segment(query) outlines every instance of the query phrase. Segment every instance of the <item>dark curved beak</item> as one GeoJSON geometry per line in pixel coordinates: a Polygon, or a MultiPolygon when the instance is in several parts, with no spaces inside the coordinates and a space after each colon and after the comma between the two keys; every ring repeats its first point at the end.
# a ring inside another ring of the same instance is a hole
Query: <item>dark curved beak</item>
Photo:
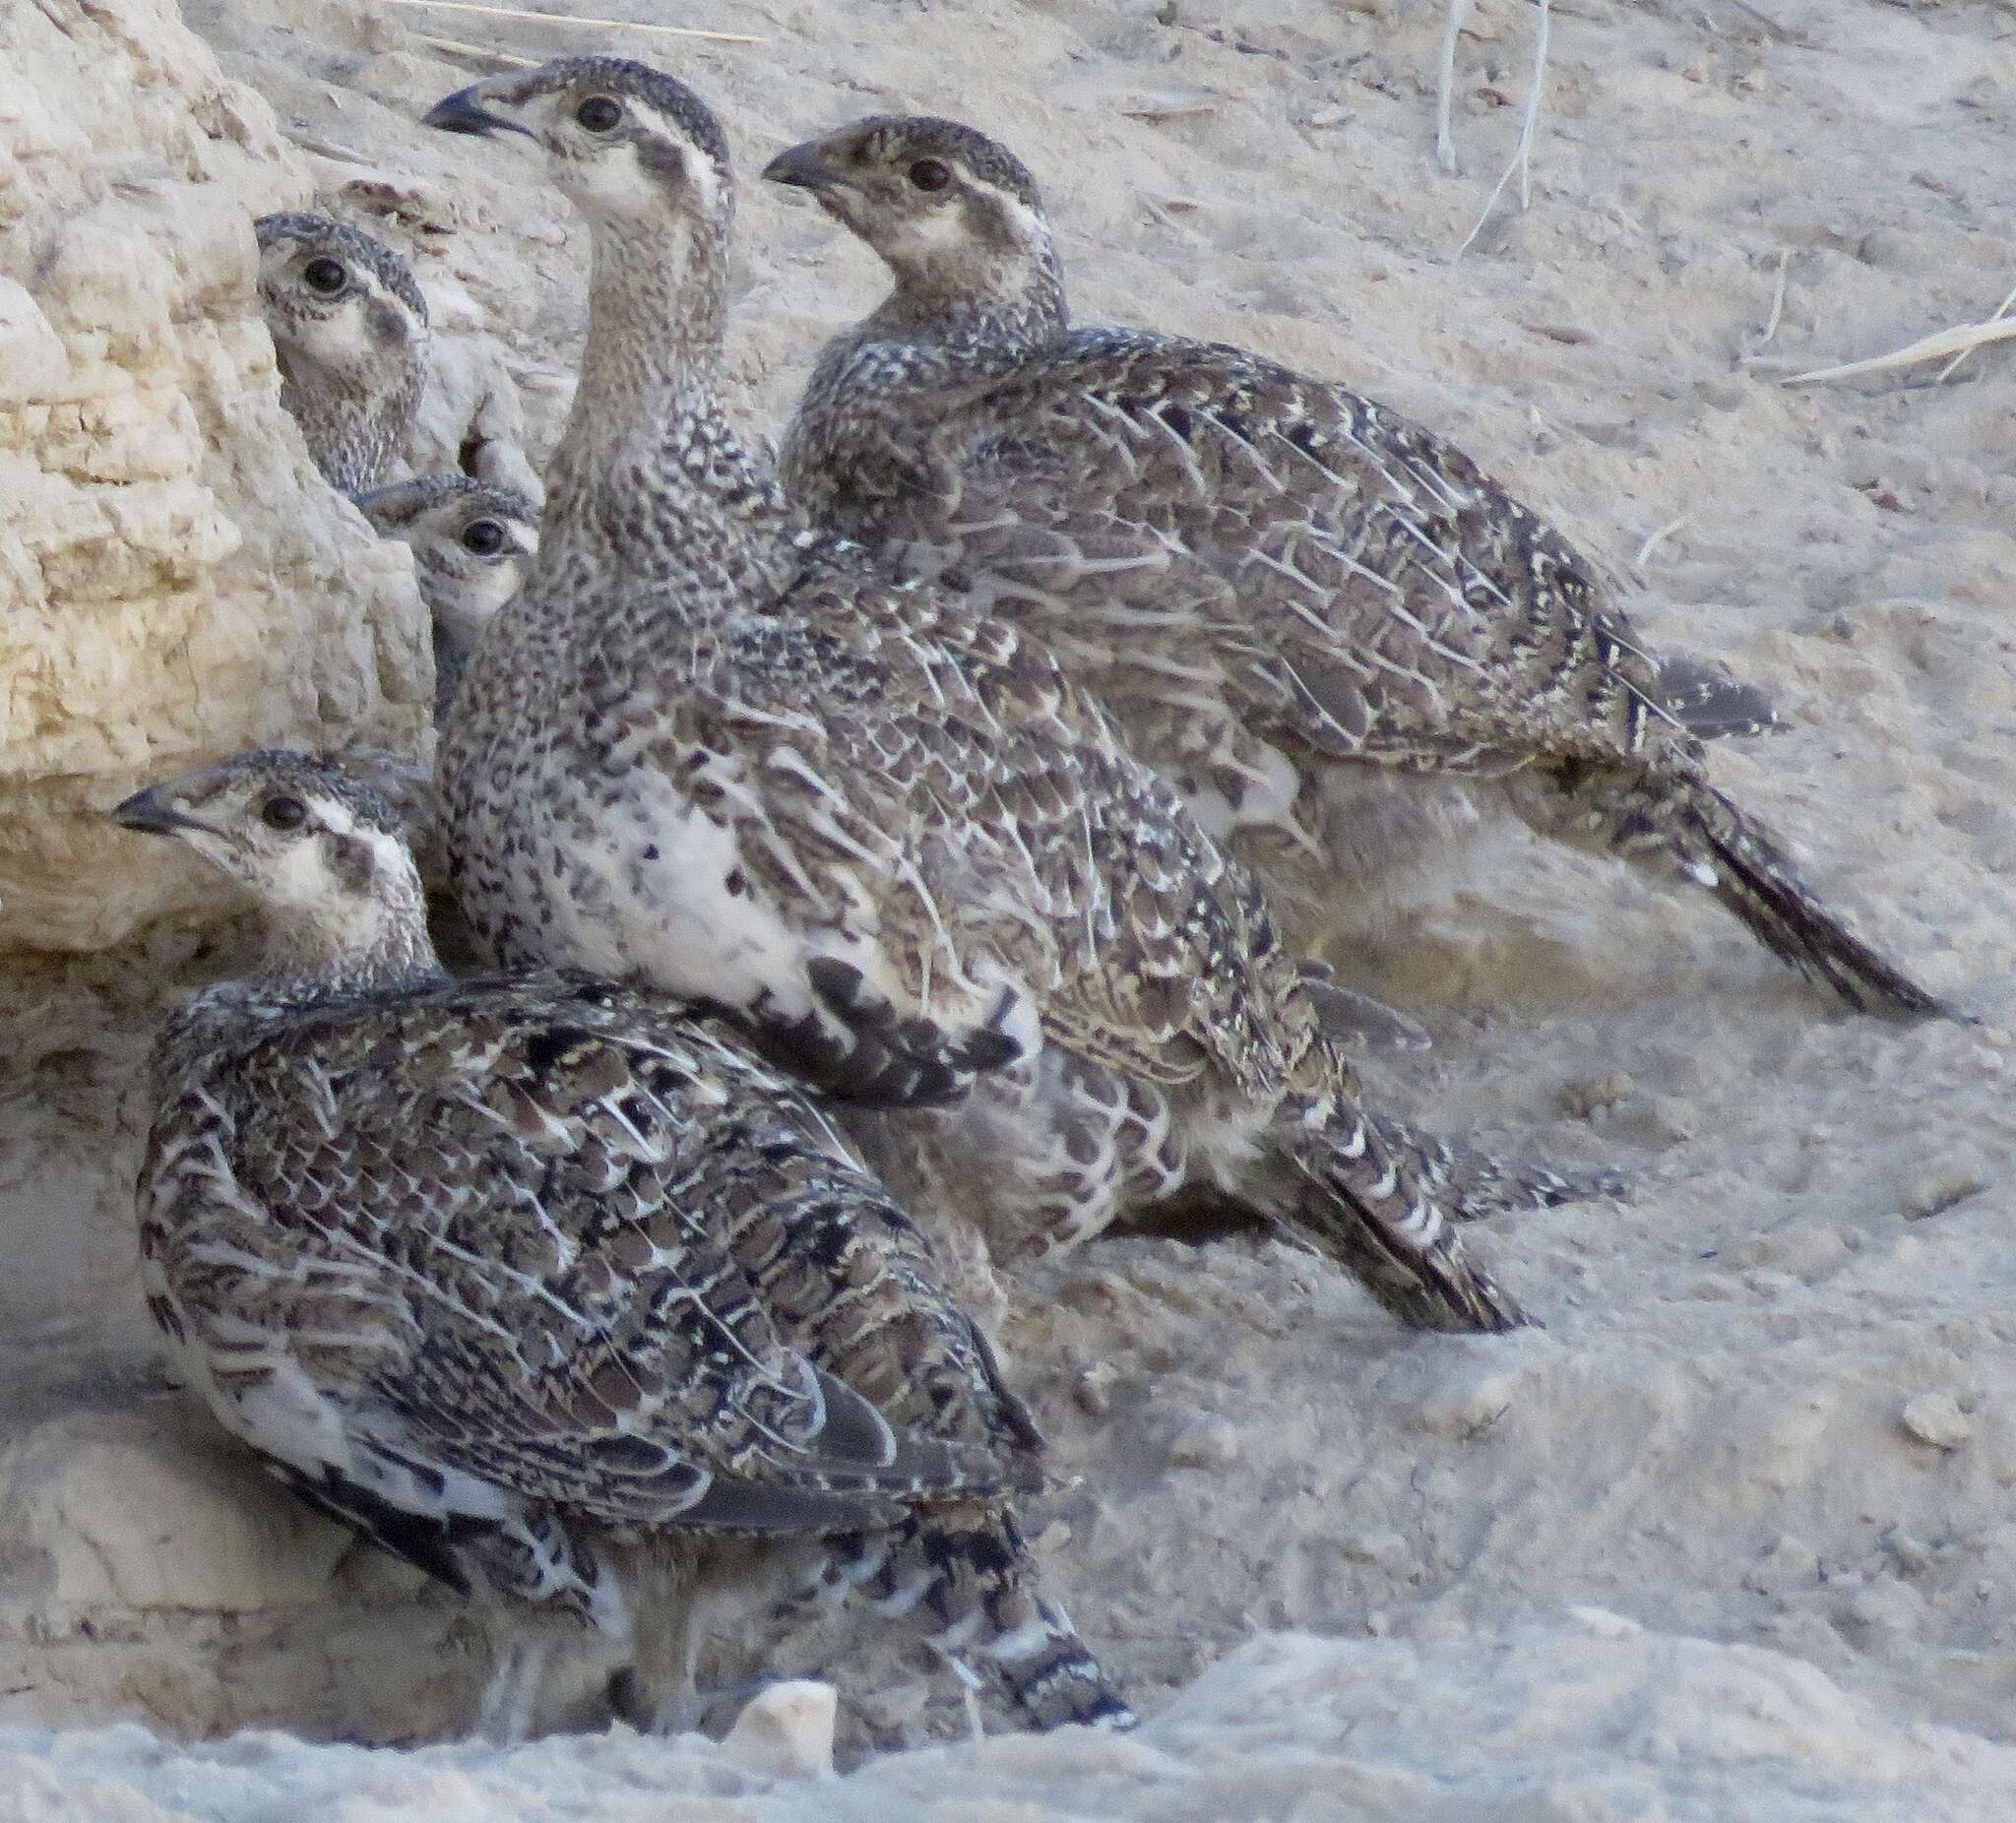
{"type": "Polygon", "coordinates": [[[185,829],[200,829],[208,827],[176,808],[161,786],[152,786],[137,792],[109,811],[111,819],[129,831],[173,837],[185,829]]]}
{"type": "Polygon", "coordinates": [[[530,129],[485,107],[483,103],[490,98],[488,83],[478,83],[455,92],[432,106],[421,119],[424,126],[441,130],[487,137],[501,132],[519,133],[529,138],[537,138],[530,129]]]}
{"type": "Polygon", "coordinates": [[[845,179],[825,161],[823,141],[814,140],[799,144],[777,156],[763,168],[762,178],[786,186],[803,189],[817,194],[844,185],[845,179]]]}

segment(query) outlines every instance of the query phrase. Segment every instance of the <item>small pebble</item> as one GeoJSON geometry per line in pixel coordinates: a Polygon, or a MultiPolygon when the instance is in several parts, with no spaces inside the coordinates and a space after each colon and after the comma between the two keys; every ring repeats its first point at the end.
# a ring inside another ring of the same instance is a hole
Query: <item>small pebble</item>
{"type": "Polygon", "coordinates": [[[1223,1418],[1192,1422],[1176,1432],[1169,1443],[1169,1461],[1174,1466],[1218,1471],[1232,1468],[1240,1460],[1241,1444],[1237,1427],[1223,1418]]]}
{"type": "Polygon", "coordinates": [[[1922,1540],[1899,1529],[1893,1529],[1882,1541],[1899,1570],[1907,1576],[1922,1576],[1934,1566],[1935,1558],[1932,1547],[1922,1540]]]}
{"type": "Polygon", "coordinates": [[[1916,1221],[1938,1216],[1984,1190],[1988,1185],[1973,1172],[1929,1178],[1908,1190],[1901,1201],[1901,1210],[1906,1219],[1916,1221]]]}
{"type": "Polygon", "coordinates": [[[1571,1118],[1588,1119],[1598,1112],[1626,1100],[1636,1093],[1637,1085],[1628,1073],[1618,1072],[1564,1085],[1558,1093],[1557,1101],[1562,1113],[1571,1118]]]}
{"type": "Polygon", "coordinates": [[[1101,1362],[1083,1370],[1073,1386],[1073,1400],[1085,1414],[1094,1417],[1104,1417],[1111,1411],[1111,1385],[1117,1377],[1117,1371],[1109,1362],[1101,1362]]]}
{"type": "Polygon", "coordinates": [[[1348,1534],[1340,1542],[1341,1553],[1348,1562],[1386,1566],[1404,1561],[1408,1553],[1407,1541],[1401,1533],[1390,1528],[1348,1534]]]}
{"type": "Polygon", "coordinates": [[[747,1704],[722,1743],[724,1751],[753,1772],[769,1777],[821,1779],[834,1777],[833,1748],[838,1697],[832,1684],[794,1678],[770,1684],[747,1704]]]}
{"type": "Polygon", "coordinates": [[[1917,1440],[1941,1451],[1952,1451],[1972,1436],[1972,1423],[1950,1393],[1924,1393],[1913,1397],[1904,1404],[1900,1415],[1903,1428],[1917,1440]]]}
{"type": "Polygon", "coordinates": [[[1770,1595],[1814,1585],[1819,1579],[1819,1557],[1811,1547],[1791,1534],[1781,1534],[1742,1578],[1743,1586],[1755,1593],[1770,1595]]]}
{"type": "Polygon", "coordinates": [[[1923,1630],[1926,1603],[1919,1591],[1888,1575],[1878,1577],[1849,1599],[1840,1618],[1852,1628],[1886,1638],[1911,1638],[1923,1630]]]}
{"type": "Polygon", "coordinates": [[[1487,1431],[1512,1405],[1519,1381],[1515,1371],[1488,1370],[1447,1385],[1418,1408],[1413,1420],[1416,1429],[1453,1441],[1468,1441],[1487,1431]]]}

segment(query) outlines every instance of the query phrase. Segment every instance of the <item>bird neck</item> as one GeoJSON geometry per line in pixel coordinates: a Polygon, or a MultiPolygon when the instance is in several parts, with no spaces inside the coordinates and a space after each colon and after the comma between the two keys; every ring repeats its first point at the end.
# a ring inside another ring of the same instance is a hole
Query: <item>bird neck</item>
{"type": "Polygon", "coordinates": [[[410,863],[397,877],[387,878],[381,869],[367,895],[344,898],[340,903],[268,909],[258,967],[246,984],[258,997],[297,1005],[332,997],[390,993],[424,986],[446,977],[427,928],[424,891],[410,863]]]}
{"type": "Polygon", "coordinates": [[[439,963],[427,933],[422,893],[416,875],[410,880],[410,899],[384,905],[384,915],[367,930],[353,917],[341,927],[320,924],[293,912],[268,911],[264,948],[255,969],[243,975],[214,983],[186,999],[169,1018],[158,1038],[154,1065],[158,1082],[213,1070],[221,1051],[250,1031],[315,1014],[320,1009],[367,1000],[381,1001],[446,984],[451,978],[439,963]]]}
{"type": "Polygon", "coordinates": [[[1040,238],[978,250],[963,249],[958,260],[910,263],[897,273],[897,285],[862,325],[863,340],[891,340],[943,347],[954,353],[1019,351],[1065,333],[1070,320],[1061,268],[1046,230],[1040,238]]]}
{"type": "Polygon", "coordinates": [[[681,218],[662,222],[598,221],[594,225],[589,333],[573,409],[550,466],[540,566],[586,550],[672,585],[687,576],[719,588],[726,570],[756,569],[778,587],[797,566],[790,544],[802,526],[770,470],[747,451],[717,403],[726,293],[727,224],[681,218]]]}
{"type": "Polygon", "coordinates": [[[346,494],[363,491],[384,478],[418,406],[426,378],[425,348],[411,346],[394,381],[388,385],[383,374],[358,374],[344,368],[306,360],[296,352],[281,354],[282,404],[300,425],[312,459],[330,484],[346,494]]]}

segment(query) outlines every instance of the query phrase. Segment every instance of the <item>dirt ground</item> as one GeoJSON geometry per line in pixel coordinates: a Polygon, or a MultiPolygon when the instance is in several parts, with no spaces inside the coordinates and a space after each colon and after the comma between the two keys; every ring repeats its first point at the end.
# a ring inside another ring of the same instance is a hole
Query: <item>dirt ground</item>
{"type": "MultiPolygon", "coordinates": [[[[463,1618],[265,1493],[156,1382],[132,1281],[130,1183],[145,1112],[135,1077],[162,987],[215,965],[193,932],[159,930],[149,952],[18,964],[0,1082],[0,1724],[27,1792],[109,1793],[54,1815],[256,1817],[314,1792],[332,1815],[648,1815],[641,1789],[715,1795],[724,1816],[1299,1816],[1544,1819],[1994,1817],[2016,1799],[2016,1180],[2009,1084],[2016,727],[2011,355],[1796,389],[1785,378],[1989,316],[2013,283],[2016,47],[2003,7],[1818,0],[1556,5],[1528,212],[1509,205],[1456,257],[1510,152],[1529,79],[1534,8],[1487,3],[1458,46],[1457,175],[1432,158],[1438,10],[1379,0],[694,3],[676,24],[760,36],[751,45],[341,5],[197,0],[187,18],[311,153],[328,195],[420,250],[423,280],[500,338],[539,451],[556,429],[582,315],[583,235],[508,149],[443,141],[413,118],[476,68],[421,32],[536,56],[593,47],[662,60],[717,105],[746,179],[730,371],[745,423],[775,433],[821,339],[878,294],[871,258],[752,175],[783,144],[871,110],[956,114],[1015,145],[1046,189],[1080,314],[1232,340],[1358,386],[1449,434],[1607,565],[1650,643],[1719,658],[1774,695],[1785,730],[1718,750],[1717,783],[1786,832],[1818,887],[1981,1022],[1900,1028],[1836,1013],[1715,911],[1504,830],[1382,944],[1337,960],[1430,1027],[1434,1047],[1375,1067],[1384,1102],[1497,1148],[1628,1170],[1628,1195],[1495,1222],[1477,1243],[1546,1330],[1489,1342],[1404,1335],[1328,1266],[1269,1240],[1109,1240],[1024,1279],[1003,1340],[1070,1482],[1031,1517],[1071,1613],[1152,1721],[1129,1741],[1000,1741],[880,1761],[836,1788],[775,1789],[700,1745],[606,1740],[400,1757],[265,1740],[182,1759],[117,1721],[190,1738],[249,1725],[368,1742],[449,1733],[484,1658],[463,1618]]],[[[831,1629],[779,1648],[837,1684],[856,1738],[901,1736],[948,1683],[907,1646],[831,1629]]],[[[571,11],[673,23],[638,0],[571,11]]]]}

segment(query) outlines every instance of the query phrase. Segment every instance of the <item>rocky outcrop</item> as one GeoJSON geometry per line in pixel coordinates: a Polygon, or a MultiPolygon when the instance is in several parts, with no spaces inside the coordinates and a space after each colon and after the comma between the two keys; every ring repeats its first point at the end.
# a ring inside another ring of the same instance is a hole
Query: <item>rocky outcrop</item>
{"type": "Polygon", "coordinates": [[[431,681],[423,619],[404,548],[385,544],[317,476],[279,402],[274,356],[254,296],[254,216],[310,201],[310,179],[262,99],[230,80],[164,0],[47,0],[0,10],[0,950],[88,950],[110,946],[155,916],[199,906],[214,893],[195,872],[104,823],[97,813],[138,784],[197,757],[274,740],[331,744],[360,738],[400,751],[423,742],[431,681]]]}

